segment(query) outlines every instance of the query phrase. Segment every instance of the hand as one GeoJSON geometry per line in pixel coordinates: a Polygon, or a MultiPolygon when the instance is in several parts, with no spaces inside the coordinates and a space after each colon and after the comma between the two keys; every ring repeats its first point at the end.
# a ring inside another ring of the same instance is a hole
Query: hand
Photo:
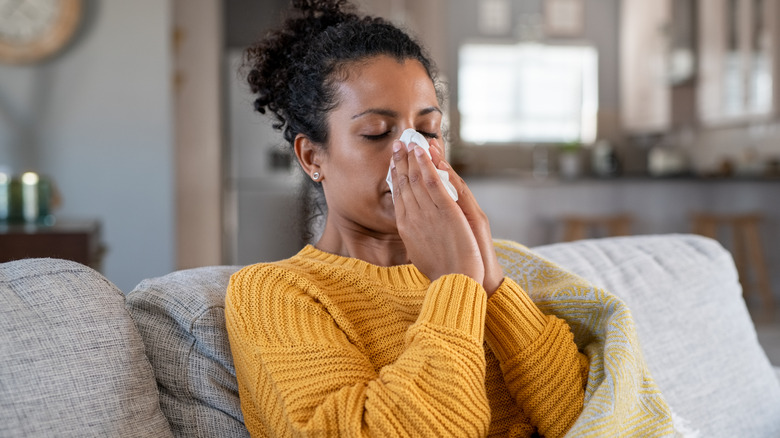
{"type": "Polygon", "coordinates": [[[485,278],[483,286],[489,296],[496,291],[503,281],[504,273],[502,268],[498,261],[494,246],[488,218],[479,206],[475,198],[461,177],[457,175],[444,159],[443,152],[437,141],[434,139],[429,142],[431,155],[434,163],[437,168],[448,172],[450,180],[458,193],[459,198],[457,203],[461,208],[477,241],[485,270],[485,278]]]}
{"type": "Polygon", "coordinates": [[[410,152],[399,140],[393,143],[392,171],[393,191],[396,221],[399,234],[403,241],[410,261],[432,281],[444,275],[455,273],[466,275],[483,284],[485,271],[478,243],[462,210],[447,193],[432,162],[420,147],[410,143],[413,147],[410,152]]]}

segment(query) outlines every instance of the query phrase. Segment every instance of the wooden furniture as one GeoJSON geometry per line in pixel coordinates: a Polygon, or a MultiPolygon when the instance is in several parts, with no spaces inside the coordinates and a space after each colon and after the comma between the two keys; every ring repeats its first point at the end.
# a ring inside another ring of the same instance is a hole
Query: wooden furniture
{"type": "Polygon", "coordinates": [[[732,251],[744,294],[752,293],[755,288],[762,297],[764,304],[768,308],[774,308],[774,298],[771,290],[768,269],[761,242],[760,227],[764,217],[759,213],[731,214],[693,213],[693,229],[695,233],[723,241],[720,231],[724,228],[730,230],[732,251]],[[749,281],[751,274],[753,282],[749,281]]]}
{"type": "Polygon", "coordinates": [[[697,80],[698,115],[704,125],[715,125],[766,120],[775,112],[780,94],[773,90],[777,87],[777,43],[780,31],[777,25],[778,2],[761,0],[711,0],[698,8],[699,76],[697,80]]]}
{"type": "Polygon", "coordinates": [[[93,220],[83,220],[81,221],[58,221],[53,225],[25,224],[0,224],[0,262],[4,262],[26,258],[49,257],[65,259],[78,262],[100,271],[105,248],[101,241],[101,225],[99,221],[93,220]]]}
{"type": "Polygon", "coordinates": [[[627,214],[615,214],[617,215],[597,216],[588,216],[568,215],[563,217],[564,229],[563,241],[571,241],[580,240],[589,237],[602,236],[620,236],[629,235],[633,218],[627,214]],[[602,232],[607,234],[590,234],[602,232]]]}
{"type": "Polygon", "coordinates": [[[780,60],[777,55],[780,30],[778,23],[779,2],[772,0],[708,0],[704,2],[689,0],[621,0],[620,33],[620,87],[622,128],[631,133],[653,133],[665,131],[682,123],[714,126],[765,122],[771,118],[780,104],[780,93],[776,91],[780,70],[780,60]],[[689,113],[698,115],[691,119],[689,113]]]}

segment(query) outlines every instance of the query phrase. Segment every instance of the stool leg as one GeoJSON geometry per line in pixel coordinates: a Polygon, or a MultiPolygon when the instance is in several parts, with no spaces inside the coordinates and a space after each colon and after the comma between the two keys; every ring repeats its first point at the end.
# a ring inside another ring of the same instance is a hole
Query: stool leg
{"type": "Polygon", "coordinates": [[[693,232],[700,235],[716,239],[717,235],[717,226],[716,221],[708,218],[700,217],[694,217],[694,228],[693,232]]]}
{"type": "Polygon", "coordinates": [[[586,235],[586,225],[583,221],[576,219],[569,219],[565,221],[564,237],[564,241],[572,241],[584,239],[586,235]]]}
{"type": "Polygon", "coordinates": [[[608,232],[610,236],[626,236],[631,234],[630,231],[632,221],[630,217],[621,217],[614,219],[610,220],[608,224],[608,232]]]}
{"type": "Polygon", "coordinates": [[[751,263],[755,277],[755,283],[759,291],[766,306],[772,308],[774,307],[774,298],[770,287],[768,272],[764,257],[758,227],[758,225],[754,220],[746,223],[744,228],[746,248],[749,261],[751,263]]]}

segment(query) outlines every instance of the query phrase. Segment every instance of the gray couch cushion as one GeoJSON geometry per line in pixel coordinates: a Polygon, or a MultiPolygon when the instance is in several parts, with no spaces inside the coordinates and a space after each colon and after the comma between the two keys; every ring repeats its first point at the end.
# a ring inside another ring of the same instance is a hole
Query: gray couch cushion
{"type": "Polygon", "coordinates": [[[537,253],[563,266],[620,297],[631,309],[648,366],[674,412],[688,421],[691,428],[698,429],[703,437],[780,437],[780,384],[763,350],[758,343],[755,330],[743,300],[734,265],[730,254],[714,240],[692,235],[672,236],[642,236],[584,241],[533,248],[537,253]]]}
{"type": "Polygon", "coordinates": [[[164,437],[172,434],[161,412],[151,367],[144,353],[144,347],[133,321],[125,308],[123,294],[102,276],[89,268],[73,262],[53,259],[29,259],[0,264],[0,436],[71,437],[104,436],[164,437]]]}
{"type": "Polygon", "coordinates": [[[224,299],[230,275],[240,268],[221,266],[180,271],[141,282],[127,297],[127,306],[136,321],[147,348],[147,353],[153,366],[160,391],[161,407],[171,423],[174,435],[184,437],[244,437],[249,435],[244,425],[238,397],[237,383],[225,327],[224,310],[224,299]]]}

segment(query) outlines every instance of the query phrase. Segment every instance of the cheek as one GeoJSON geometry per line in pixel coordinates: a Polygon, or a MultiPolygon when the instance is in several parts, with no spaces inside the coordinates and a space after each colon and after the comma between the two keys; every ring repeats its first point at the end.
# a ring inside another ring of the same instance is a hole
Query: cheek
{"type": "Polygon", "coordinates": [[[331,168],[330,172],[336,171],[342,180],[352,180],[357,184],[363,184],[370,183],[370,180],[384,180],[387,174],[392,156],[391,146],[384,148],[379,148],[360,151],[354,149],[348,152],[342,153],[337,156],[332,156],[333,160],[329,163],[331,168]]]}

